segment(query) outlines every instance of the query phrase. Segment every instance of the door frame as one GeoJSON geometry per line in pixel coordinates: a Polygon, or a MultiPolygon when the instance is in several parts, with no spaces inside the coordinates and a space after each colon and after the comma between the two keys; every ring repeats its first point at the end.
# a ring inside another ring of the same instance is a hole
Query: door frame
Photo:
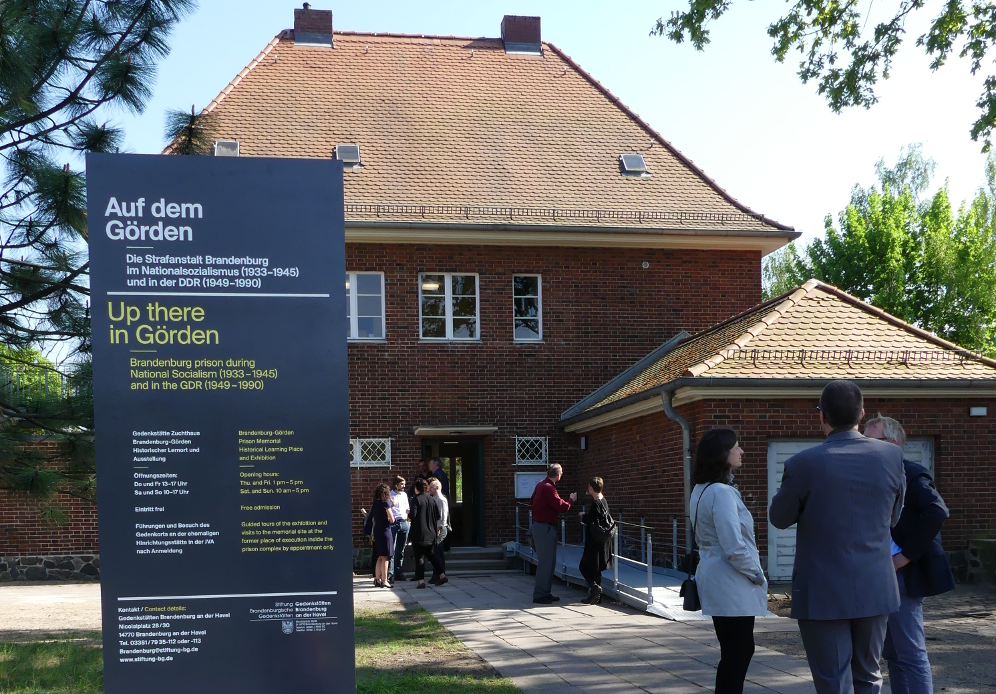
{"type": "MultiPolygon", "coordinates": [[[[453,442],[454,438],[460,444],[474,449],[476,460],[475,466],[476,478],[474,489],[475,506],[473,516],[470,520],[473,524],[473,530],[472,534],[478,537],[476,546],[486,547],[485,527],[484,488],[485,490],[484,442],[482,438],[464,437],[453,437],[441,438],[433,437],[421,439],[422,452],[428,460],[431,456],[431,445],[441,446],[445,444],[447,439],[453,442]],[[430,447],[427,455],[426,447],[430,447]]],[[[455,484],[455,480],[451,480],[451,484],[455,484]]],[[[451,497],[454,492],[451,488],[451,497]]]]}

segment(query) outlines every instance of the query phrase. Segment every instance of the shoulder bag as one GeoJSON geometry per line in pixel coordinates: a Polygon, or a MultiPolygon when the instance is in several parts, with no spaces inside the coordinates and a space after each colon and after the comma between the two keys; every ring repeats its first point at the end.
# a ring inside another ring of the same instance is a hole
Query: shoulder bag
{"type": "Polygon", "coordinates": [[[611,541],[612,536],[616,529],[616,523],[612,518],[607,516],[601,504],[596,504],[598,512],[595,519],[588,524],[588,532],[590,532],[593,540],[599,544],[605,544],[611,541]]]}
{"type": "MultiPolygon", "coordinates": [[[[678,595],[683,598],[683,609],[686,611],[699,611],[702,609],[695,580],[691,573],[691,568],[693,552],[690,552],[688,556],[689,560],[687,578],[683,581],[678,595]]],[[[700,496],[700,500],[696,507],[695,519],[692,525],[692,537],[694,544],[695,530],[695,526],[700,505],[706,490],[714,483],[710,482],[703,490],[700,496]]]]}

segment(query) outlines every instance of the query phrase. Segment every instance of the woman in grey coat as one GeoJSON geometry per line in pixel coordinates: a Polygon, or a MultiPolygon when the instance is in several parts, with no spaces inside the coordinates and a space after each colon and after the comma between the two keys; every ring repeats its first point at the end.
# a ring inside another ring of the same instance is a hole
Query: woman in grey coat
{"type": "Polygon", "coordinates": [[[742,694],[748,667],[754,652],[753,630],[755,617],[767,615],[767,582],[761,566],[753,532],[753,518],[745,506],[738,490],[731,485],[734,471],[741,467],[743,451],[739,445],[736,433],[729,429],[715,429],[707,432],[698,443],[693,474],[695,485],[691,493],[690,510],[699,557],[695,578],[703,614],[712,617],[721,649],[721,658],[717,671],[715,694],[742,694]]]}

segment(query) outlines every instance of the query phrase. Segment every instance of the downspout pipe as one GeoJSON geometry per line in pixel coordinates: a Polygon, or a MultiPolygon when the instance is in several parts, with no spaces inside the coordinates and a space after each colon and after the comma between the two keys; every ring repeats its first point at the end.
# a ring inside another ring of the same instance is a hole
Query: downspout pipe
{"type": "Polygon", "coordinates": [[[690,556],[692,552],[693,540],[690,525],[691,462],[691,437],[689,424],[687,420],[673,409],[672,404],[673,391],[662,391],[661,396],[665,413],[669,419],[675,422],[681,427],[682,432],[683,490],[685,523],[685,541],[686,553],[690,556]]]}

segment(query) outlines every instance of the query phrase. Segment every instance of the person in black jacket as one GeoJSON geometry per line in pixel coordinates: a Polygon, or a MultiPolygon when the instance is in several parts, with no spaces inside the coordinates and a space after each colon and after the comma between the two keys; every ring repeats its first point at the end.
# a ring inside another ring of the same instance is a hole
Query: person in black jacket
{"type": "Polygon", "coordinates": [[[611,532],[605,533],[613,525],[607,502],[602,494],[603,484],[602,478],[596,476],[589,481],[588,494],[593,498],[586,511],[579,513],[580,521],[586,527],[583,553],[579,563],[579,570],[587,583],[589,594],[584,604],[597,604],[601,601],[602,591],[601,585],[602,579],[601,572],[609,566],[612,559],[611,532]]]}
{"type": "MultiPolygon", "coordinates": [[[[892,530],[894,564],[896,568],[901,600],[900,610],[889,616],[888,628],[883,654],[888,661],[892,691],[896,694],[933,694],[931,669],[926,649],[922,605],[924,598],[955,589],[954,577],[941,545],[940,530],[949,513],[927,468],[903,459],[907,484],[903,509],[898,523],[892,530]]],[[[864,436],[890,442],[904,449],[906,434],[897,420],[879,415],[866,423],[864,436]]]]}
{"type": "Polygon", "coordinates": [[[411,527],[409,539],[413,547],[415,562],[415,580],[418,581],[416,588],[422,589],[426,587],[424,578],[426,558],[432,564],[435,574],[441,574],[442,570],[433,551],[436,543],[439,530],[438,526],[441,517],[439,507],[428,493],[425,481],[420,478],[416,478],[414,485],[416,496],[412,498],[410,508],[411,527]]]}

